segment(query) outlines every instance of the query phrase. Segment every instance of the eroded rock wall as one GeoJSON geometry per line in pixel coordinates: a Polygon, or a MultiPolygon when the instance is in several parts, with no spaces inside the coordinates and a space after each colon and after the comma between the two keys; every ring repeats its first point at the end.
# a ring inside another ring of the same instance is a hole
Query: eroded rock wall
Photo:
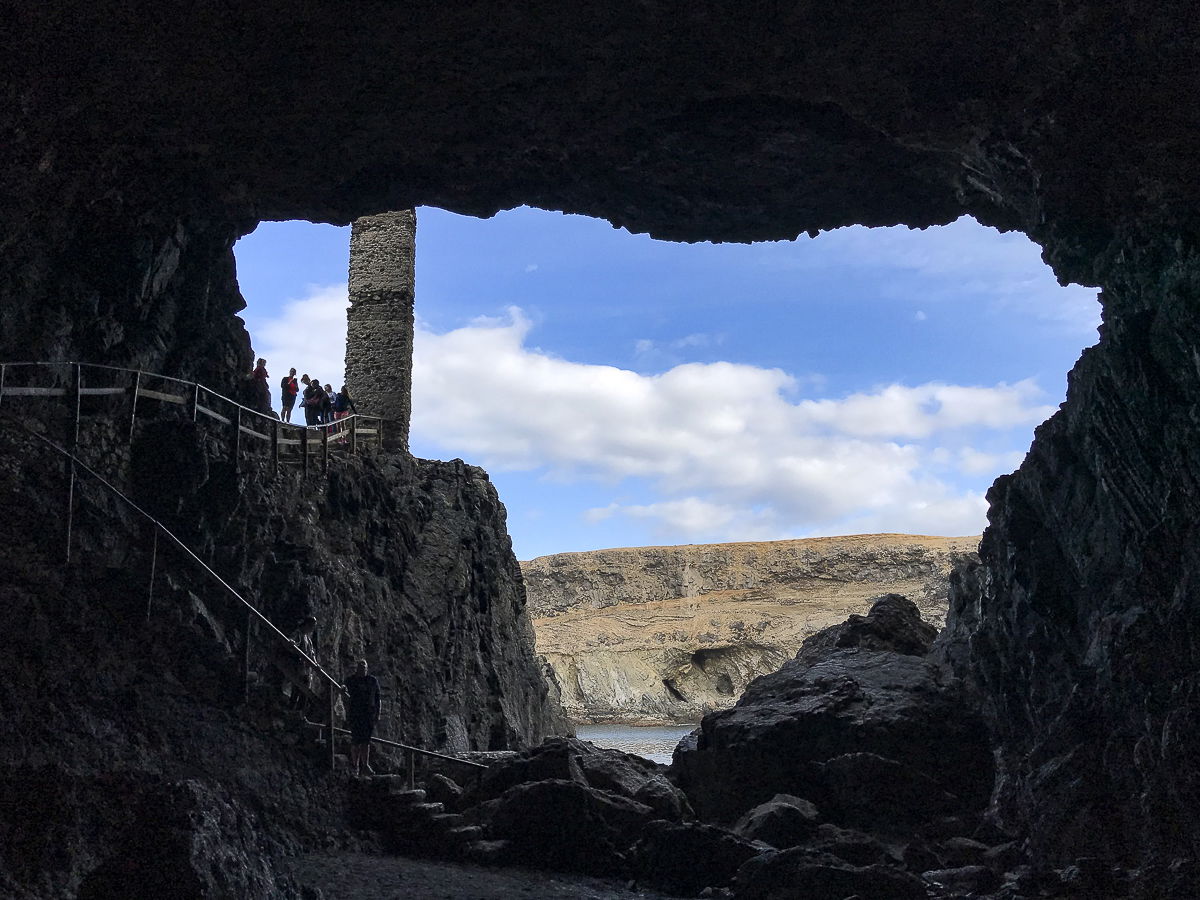
{"type": "Polygon", "coordinates": [[[786,541],[619,549],[553,555],[522,563],[539,652],[547,659],[561,690],[564,710],[575,722],[697,722],[706,712],[731,706],[754,678],[772,672],[793,657],[806,637],[865,609],[881,592],[902,592],[916,599],[925,617],[940,624],[945,615],[949,573],[956,562],[973,558],[978,539],[898,535],[866,535],[786,541]]]}
{"type": "MultiPolygon", "coordinates": [[[[250,650],[250,681],[242,680],[247,616],[242,608],[163,539],[158,546],[154,597],[149,597],[151,534],[145,523],[86,478],[77,486],[72,565],[62,562],[67,481],[61,461],[11,426],[1,429],[0,497],[6,510],[0,535],[14,559],[0,597],[0,628],[9,636],[0,666],[0,704],[7,722],[0,739],[4,802],[0,802],[0,884],[17,896],[70,896],[137,878],[153,885],[186,882],[178,896],[286,897],[295,886],[276,881],[275,858],[332,843],[351,847],[341,780],[328,776],[313,734],[285,706],[272,649],[257,625],[250,650]]],[[[130,446],[127,437],[127,397],[94,400],[83,424],[81,452],[286,631],[310,613],[317,618],[316,657],[333,673],[344,678],[362,656],[381,681],[384,707],[378,735],[433,749],[514,749],[569,730],[535,663],[524,594],[496,493],[481,470],[462,464],[416,460],[400,452],[333,460],[328,474],[273,473],[266,450],[243,458],[235,473],[221,430],[187,420],[140,418],[130,446]]],[[[307,714],[320,720],[324,706],[316,701],[307,714]]]]}
{"type": "Polygon", "coordinates": [[[1103,338],[1071,372],[1068,402],[1038,432],[1029,456],[1017,473],[999,478],[989,494],[991,524],[980,547],[982,566],[965,571],[957,581],[942,651],[977,687],[988,706],[1000,749],[996,802],[1003,819],[1030,835],[1033,848],[1044,859],[1065,863],[1083,850],[1134,862],[1157,856],[1195,855],[1200,848],[1196,811],[1200,796],[1196,749],[1200,744],[1200,592],[1195,581],[1200,573],[1200,469],[1195,436],[1196,397],[1200,396],[1200,323],[1195,312],[1200,290],[1200,258],[1192,244],[1130,241],[1096,262],[1107,266],[1103,338]]]}

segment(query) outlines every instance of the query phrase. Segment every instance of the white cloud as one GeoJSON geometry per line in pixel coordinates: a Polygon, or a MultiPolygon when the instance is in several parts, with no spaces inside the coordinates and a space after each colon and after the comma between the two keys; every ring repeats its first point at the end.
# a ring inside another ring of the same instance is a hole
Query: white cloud
{"type": "Polygon", "coordinates": [[[347,321],[348,296],[346,283],[330,285],[311,285],[303,297],[286,301],[279,317],[261,320],[247,315],[247,324],[253,339],[255,356],[266,358],[270,374],[273,400],[278,404],[278,382],[292,366],[301,374],[307,373],[337,387],[343,384],[347,321]]]}
{"type": "Polygon", "coordinates": [[[914,316],[915,321],[921,322],[922,321],[926,321],[928,317],[926,313],[921,310],[917,310],[914,316]]]}
{"type": "Polygon", "coordinates": [[[537,271],[539,267],[539,265],[535,263],[529,263],[524,268],[525,273],[531,273],[537,271]]]}
{"type": "Polygon", "coordinates": [[[620,516],[659,523],[664,533],[706,540],[763,538],[869,530],[973,533],[984,527],[986,504],[978,487],[968,490],[940,480],[932,473],[941,466],[978,476],[987,474],[986,460],[1003,467],[1016,453],[986,454],[970,448],[972,437],[1028,430],[1052,411],[1032,381],[986,387],[943,384],[891,385],[841,398],[794,401],[798,381],[785,371],[724,362],[680,364],[660,374],[644,375],[614,367],[573,363],[525,345],[532,325],[518,308],[509,308],[507,320],[481,319],[442,335],[418,328],[414,365],[414,435],[496,470],[542,470],[549,478],[616,483],[631,477],[649,485],[651,496],[589,509],[584,517],[593,523],[620,516]]]}
{"type": "MultiPolygon", "coordinates": [[[[959,302],[968,298],[984,301],[992,310],[1019,312],[1093,338],[1101,317],[1096,289],[1077,285],[1063,289],[1041,258],[1041,249],[1020,232],[1000,233],[966,216],[938,229],[935,241],[923,230],[897,226],[878,228],[852,226],[825,232],[805,247],[813,250],[783,260],[775,254],[762,256],[763,264],[797,269],[836,268],[846,265],[888,271],[894,279],[896,272],[909,272],[920,278],[921,290],[927,299],[959,302]]],[[[917,321],[925,320],[928,307],[916,315],[917,321]]],[[[910,292],[898,294],[906,300],[910,292]]]]}

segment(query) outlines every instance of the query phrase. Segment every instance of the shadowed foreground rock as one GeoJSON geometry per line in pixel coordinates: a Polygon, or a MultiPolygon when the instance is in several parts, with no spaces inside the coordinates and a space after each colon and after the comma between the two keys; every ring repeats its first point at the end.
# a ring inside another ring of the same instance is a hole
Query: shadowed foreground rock
{"type": "Polygon", "coordinates": [[[963,692],[942,670],[919,654],[928,650],[935,631],[921,621],[915,605],[896,594],[879,599],[867,617],[856,616],[807,640],[796,658],[777,672],[754,681],[734,709],[712,714],[676,750],[672,768],[700,817],[729,823],[779,792],[809,799],[831,822],[895,834],[907,833],[958,812],[980,813],[986,806],[992,784],[991,752],[983,719],[971,709],[963,692]]]}

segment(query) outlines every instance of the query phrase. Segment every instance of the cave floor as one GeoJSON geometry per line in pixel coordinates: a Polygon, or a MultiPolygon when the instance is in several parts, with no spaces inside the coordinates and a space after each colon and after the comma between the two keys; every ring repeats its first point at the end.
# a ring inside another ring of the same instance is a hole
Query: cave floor
{"type": "Polygon", "coordinates": [[[620,883],[597,878],[514,868],[494,869],[465,864],[353,853],[305,855],[293,861],[290,871],[300,884],[322,890],[325,900],[396,900],[400,898],[426,898],[436,900],[506,900],[513,898],[538,898],[544,900],[658,900],[667,896],[653,891],[625,889],[620,883]]]}

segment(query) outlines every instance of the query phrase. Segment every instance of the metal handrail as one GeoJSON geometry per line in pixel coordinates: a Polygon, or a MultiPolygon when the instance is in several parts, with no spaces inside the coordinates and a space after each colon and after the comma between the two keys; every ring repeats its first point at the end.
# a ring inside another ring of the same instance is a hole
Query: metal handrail
{"type": "MultiPolygon", "coordinates": [[[[341,426],[352,418],[358,418],[364,421],[383,423],[385,418],[357,413],[334,422],[309,426],[296,423],[283,422],[273,416],[245,406],[230,398],[200,383],[148,371],[95,363],[71,361],[53,362],[25,361],[0,362],[0,388],[4,383],[3,371],[10,367],[72,367],[101,369],[109,371],[128,373],[137,376],[147,376],[202,390],[207,394],[232,406],[245,413],[262,418],[283,427],[303,431],[314,430],[319,431],[341,426]]],[[[0,392],[0,403],[4,395],[0,392]]]]}
{"type": "Polygon", "coordinates": [[[0,410],[0,416],[15,424],[25,432],[43,443],[72,462],[77,468],[90,475],[173,542],[238,601],[242,604],[249,613],[267,626],[270,632],[280,639],[327,682],[341,689],[341,682],[332,676],[261,612],[209,566],[179,538],[152,515],[71,452],[30,428],[23,421],[4,410],[0,410]]]}
{"type": "MultiPolygon", "coordinates": [[[[436,758],[465,766],[483,769],[490,768],[487,764],[476,762],[472,760],[468,760],[386,739],[372,736],[371,741],[421,755],[436,758]]],[[[334,732],[341,734],[352,734],[349,729],[335,727],[334,732]]],[[[310,726],[319,727],[327,727],[321,723],[312,722],[306,718],[305,722],[310,726]]]]}
{"type": "MultiPolygon", "coordinates": [[[[336,693],[346,694],[342,682],[324,669],[317,661],[302,650],[295,640],[289,637],[208,565],[177,536],[113,484],[82,461],[78,456],[32,429],[23,420],[0,408],[0,418],[6,419],[71,462],[73,478],[75,469],[81,470],[92,477],[134,511],[154,526],[155,558],[152,562],[151,576],[153,580],[159,531],[166,536],[245,608],[248,614],[262,623],[273,637],[283,644],[285,651],[294,654],[326,683],[329,700],[330,721],[325,726],[335,733],[350,733],[345,729],[334,727],[332,718],[333,700],[336,693]]],[[[437,752],[376,738],[375,740],[399,747],[409,752],[440,758],[466,765],[484,768],[488,766],[466,760],[460,760],[437,752]]],[[[333,744],[332,735],[328,741],[332,764],[333,744]]]]}

